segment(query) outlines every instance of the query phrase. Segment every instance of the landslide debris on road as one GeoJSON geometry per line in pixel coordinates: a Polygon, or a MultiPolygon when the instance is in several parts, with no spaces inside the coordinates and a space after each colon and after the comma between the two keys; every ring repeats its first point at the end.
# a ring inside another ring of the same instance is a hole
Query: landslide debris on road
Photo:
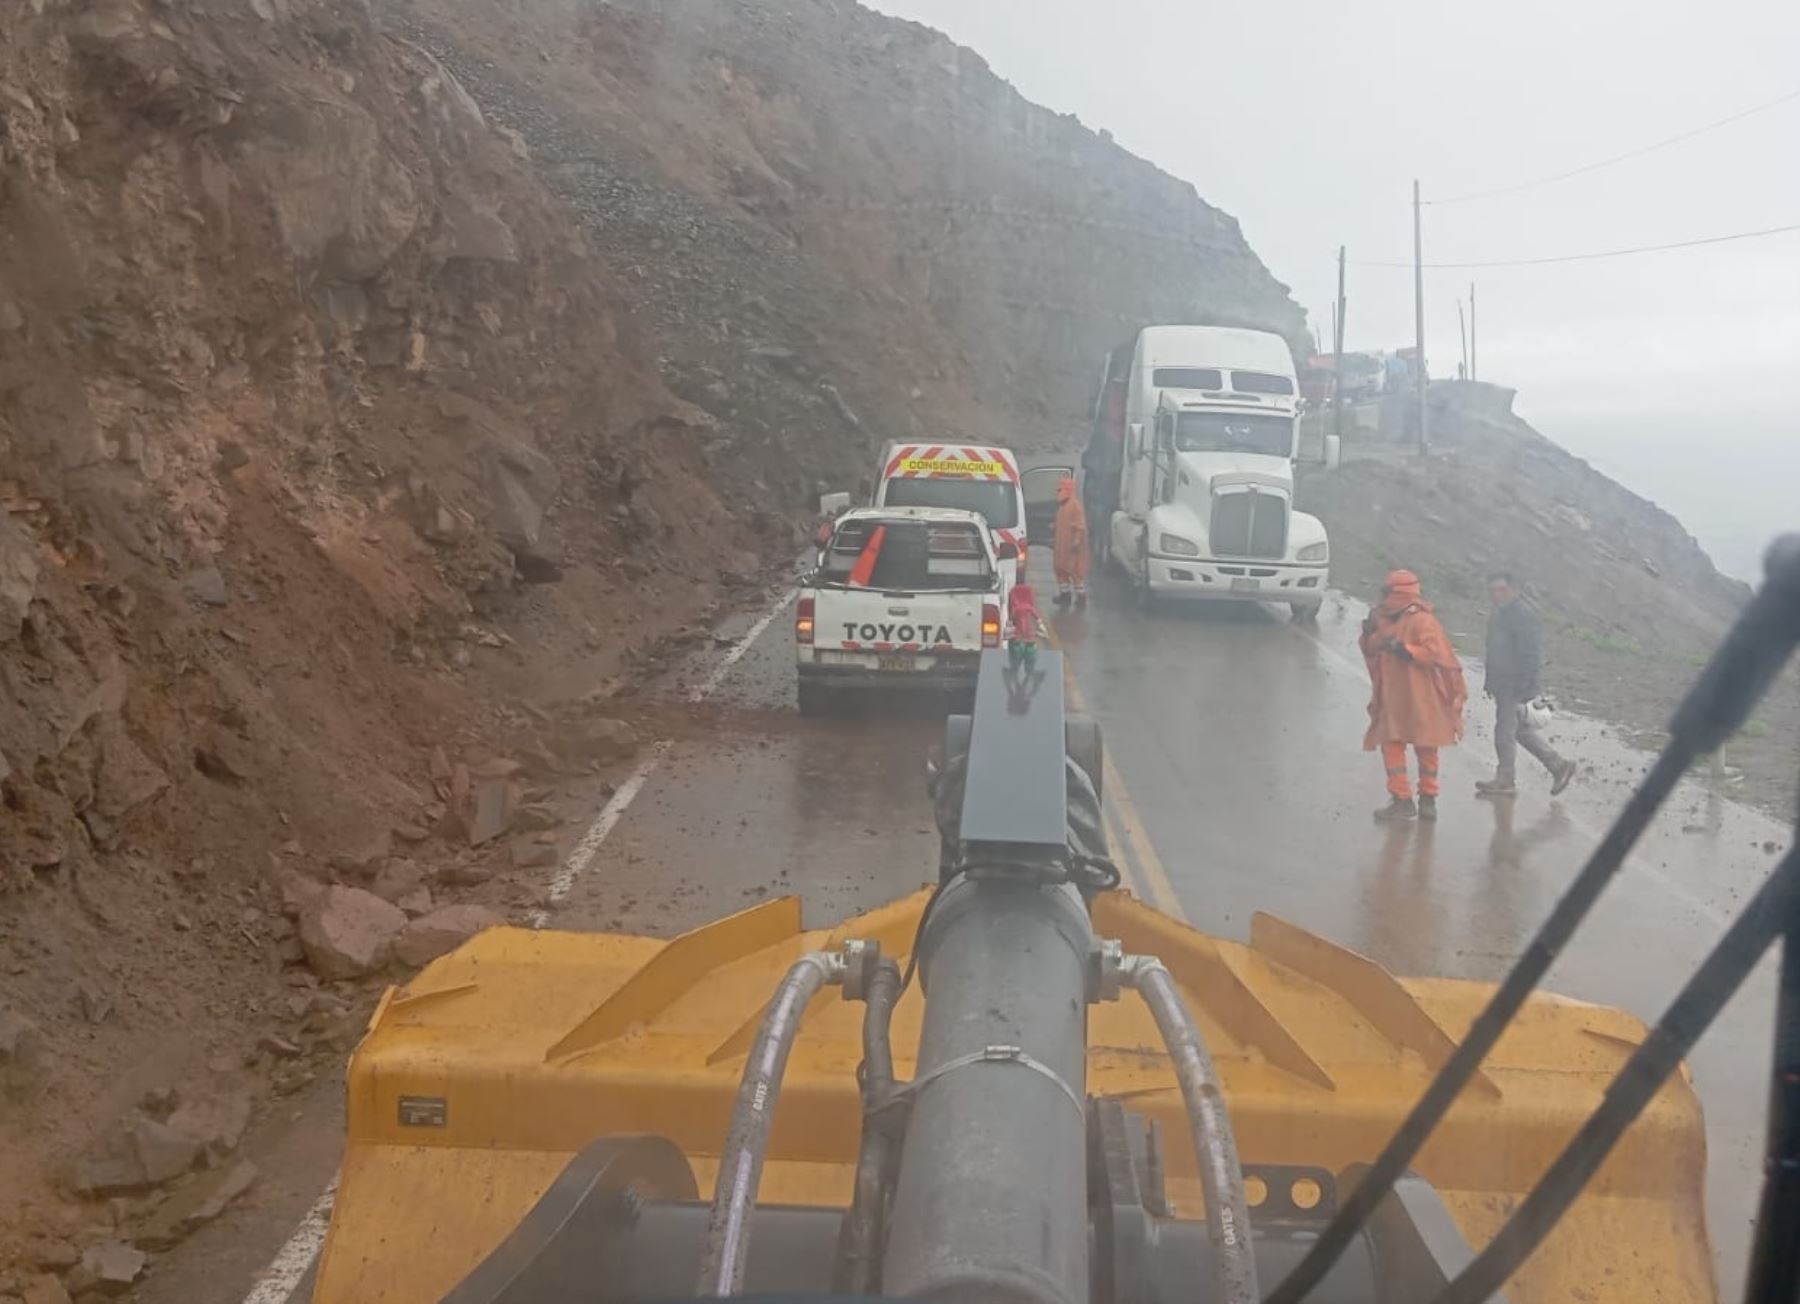
{"type": "MultiPolygon", "coordinates": [[[[1432,452],[1424,461],[1393,444],[1353,443],[1339,473],[1309,475],[1302,484],[1303,505],[1326,521],[1331,536],[1333,586],[1372,602],[1388,569],[1414,569],[1462,654],[1479,658],[1484,648],[1488,574],[1513,570],[1542,616],[1545,641],[1544,690],[1558,706],[1623,726],[1640,745],[1660,747],[1669,717],[1750,595],[1748,586],[1719,572],[1697,542],[1672,515],[1613,481],[1511,414],[1512,390],[1458,381],[1433,385],[1432,452]]],[[[1800,730],[1800,679],[1790,670],[1744,732],[1727,746],[1727,763],[1742,774],[1742,796],[1784,816],[1791,812],[1795,778],[1792,740],[1800,730]]]]}

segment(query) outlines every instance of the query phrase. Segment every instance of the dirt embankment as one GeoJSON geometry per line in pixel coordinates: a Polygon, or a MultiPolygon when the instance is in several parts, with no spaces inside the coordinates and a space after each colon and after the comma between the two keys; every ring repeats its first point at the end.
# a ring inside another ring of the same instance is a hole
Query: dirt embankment
{"type": "Polygon", "coordinates": [[[591,691],[711,607],[763,545],[788,546],[792,525],[775,514],[731,509],[710,485],[700,441],[709,419],[668,392],[616,313],[608,277],[568,214],[431,55],[381,33],[357,4],[298,0],[167,4],[12,4],[0,16],[0,1191],[0,1296],[15,1286],[6,1268],[91,1271],[63,1261],[119,1222],[137,1227],[216,1138],[215,1118],[199,1152],[158,1132],[189,1102],[239,1104],[340,1058],[369,966],[318,961],[335,940],[302,945],[296,882],[384,884],[415,915],[466,893],[504,911],[528,904],[479,885],[498,867],[546,853],[509,844],[544,813],[482,838],[471,827],[480,795],[525,807],[547,775],[618,751],[618,738],[593,734],[591,691]],[[27,1254],[13,1234],[39,1220],[57,1234],[27,1254]],[[140,1169],[152,1142],[175,1170],[154,1183],[140,1169]]]}
{"type": "MultiPolygon", "coordinates": [[[[1496,569],[1513,571],[1544,619],[1546,693],[1559,705],[1621,725],[1644,746],[1660,746],[1669,717],[1750,594],[1745,584],[1721,574],[1676,518],[1611,480],[1510,414],[1511,390],[1458,382],[1433,386],[1433,450],[1424,461],[1392,445],[1352,444],[1340,473],[1307,477],[1302,497],[1327,523],[1333,542],[1333,585],[1373,601],[1382,576],[1394,566],[1415,570],[1463,654],[1481,657],[1487,609],[1487,576],[1496,569]]],[[[1785,817],[1792,813],[1797,761],[1793,739],[1800,734],[1800,679],[1789,673],[1725,755],[1744,797],[1785,817]]]]}

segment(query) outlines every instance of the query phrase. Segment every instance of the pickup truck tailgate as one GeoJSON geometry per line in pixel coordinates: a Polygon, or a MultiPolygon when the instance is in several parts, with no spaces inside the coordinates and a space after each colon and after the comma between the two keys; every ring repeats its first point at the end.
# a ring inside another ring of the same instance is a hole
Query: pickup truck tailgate
{"type": "Polygon", "coordinates": [[[995,601],[992,594],[966,592],[888,593],[872,590],[822,588],[816,591],[816,649],[823,650],[929,653],[933,650],[980,652],[983,604],[995,601]]]}

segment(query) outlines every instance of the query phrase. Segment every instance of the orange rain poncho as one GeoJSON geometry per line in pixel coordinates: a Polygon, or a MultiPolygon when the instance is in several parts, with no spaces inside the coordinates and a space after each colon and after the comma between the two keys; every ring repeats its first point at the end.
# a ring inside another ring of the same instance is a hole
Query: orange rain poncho
{"type": "Polygon", "coordinates": [[[1460,662],[1430,604],[1421,598],[1418,577],[1409,571],[1398,570],[1388,574],[1383,601],[1365,622],[1360,644],[1374,687],[1368,710],[1371,718],[1363,749],[1372,750],[1387,742],[1432,747],[1452,744],[1462,737],[1467,690],[1460,662]]]}
{"type": "Polygon", "coordinates": [[[1064,478],[1057,486],[1059,505],[1055,519],[1053,536],[1055,577],[1060,587],[1085,586],[1088,572],[1088,529],[1083,506],[1077,493],[1074,478],[1064,478]]]}

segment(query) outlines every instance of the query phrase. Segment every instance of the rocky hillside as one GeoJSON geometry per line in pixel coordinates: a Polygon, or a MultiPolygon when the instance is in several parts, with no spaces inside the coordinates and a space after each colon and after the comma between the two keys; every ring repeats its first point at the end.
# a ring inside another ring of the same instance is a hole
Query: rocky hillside
{"type": "Polygon", "coordinates": [[[821,482],[849,488],[880,439],[960,433],[1023,446],[1065,446],[1082,430],[1102,354],[1145,323],[1174,320],[1256,325],[1303,338],[1303,315],[1246,244],[1237,222],[1170,177],[1077,122],[1026,101],[974,54],[928,28],[879,16],[851,0],[758,0],[729,4],[624,0],[471,7],[442,0],[380,0],[387,19],[451,66],[492,119],[517,131],[546,182],[570,203],[656,347],[673,388],[717,418],[721,463],[787,496],[803,496],[821,482]]]}

